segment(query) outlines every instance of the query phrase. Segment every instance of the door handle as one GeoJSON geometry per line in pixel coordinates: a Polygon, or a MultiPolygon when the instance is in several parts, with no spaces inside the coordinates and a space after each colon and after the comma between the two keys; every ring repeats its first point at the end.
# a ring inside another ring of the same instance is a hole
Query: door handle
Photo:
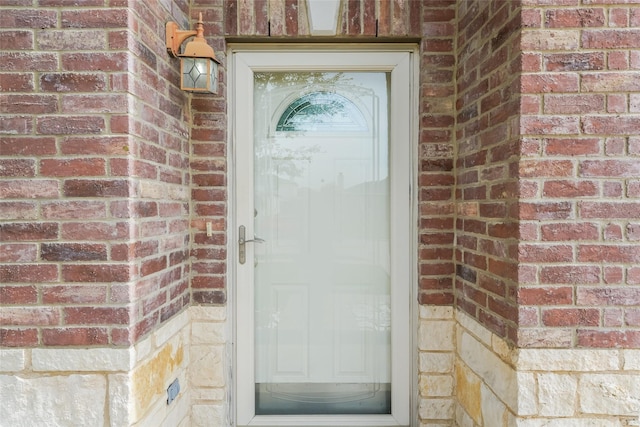
{"type": "Polygon", "coordinates": [[[239,228],[238,249],[239,263],[243,265],[246,261],[246,243],[253,242],[258,243],[262,243],[266,241],[256,236],[252,239],[248,240],[246,238],[246,227],[241,225],[239,228]]]}

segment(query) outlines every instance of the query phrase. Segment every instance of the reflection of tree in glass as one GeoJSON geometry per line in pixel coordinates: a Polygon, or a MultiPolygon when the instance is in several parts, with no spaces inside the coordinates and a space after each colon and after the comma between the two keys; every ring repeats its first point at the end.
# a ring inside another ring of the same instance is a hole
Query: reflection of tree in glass
{"type": "Polygon", "coordinates": [[[344,96],[335,93],[324,91],[315,91],[302,96],[290,104],[280,118],[275,131],[281,132],[320,131],[343,132],[366,131],[367,127],[364,117],[358,108],[344,96]]]}
{"type": "Polygon", "coordinates": [[[307,86],[322,85],[334,85],[338,83],[346,83],[352,80],[350,77],[346,77],[343,73],[336,72],[336,73],[317,72],[301,73],[274,72],[264,73],[259,72],[254,74],[254,80],[256,85],[264,87],[267,91],[275,87],[307,86]]]}
{"type": "MultiPolygon", "coordinates": [[[[284,72],[258,72],[254,74],[255,93],[260,97],[255,100],[256,105],[269,105],[268,99],[277,91],[284,91],[289,93],[296,88],[301,96],[292,102],[279,119],[285,126],[278,125],[275,130],[279,132],[279,137],[295,138],[305,136],[307,131],[321,130],[315,125],[324,123],[330,126],[333,121],[344,116],[346,98],[340,97],[345,100],[338,102],[330,97],[340,96],[334,93],[336,85],[346,85],[352,82],[353,78],[339,72],[312,72],[304,73],[296,72],[292,73],[284,72]]],[[[272,159],[278,161],[277,173],[283,178],[293,179],[302,175],[314,154],[321,152],[321,148],[318,144],[301,146],[292,148],[280,145],[274,137],[268,141],[256,141],[255,152],[256,159],[272,159]]]]}
{"type": "Polygon", "coordinates": [[[283,132],[298,132],[328,130],[334,125],[353,123],[352,115],[359,115],[358,109],[346,98],[336,94],[336,87],[353,86],[353,78],[342,73],[336,72],[318,72],[298,73],[279,72],[275,73],[256,73],[254,77],[257,93],[261,94],[259,99],[255,100],[261,104],[268,103],[269,98],[280,92],[291,93],[298,93],[299,97],[293,100],[289,99],[290,103],[278,121],[276,131],[283,132]]]}
{"type": "Polygon", "coordinates": [[[342,132],[367,131],[367,123],[361,111],[344,92],[367,96],[372,96],[371,90],[367,89],[362,93],[363,87],[356,83],[352,75],[339,72],[318,72],[296,73],[279,72],[273,73],[262,72],[254,74],[255,92],[257,96],[256,105],[269,105],[275,98],[286,95],[277,102],[287,102],[287,105],[280,105],[282,113],[277,122],[276,132],[297,132],[320,131],[342,132]],[[288,97],[295,93],[299,95],[294,99],[288,97]]]}

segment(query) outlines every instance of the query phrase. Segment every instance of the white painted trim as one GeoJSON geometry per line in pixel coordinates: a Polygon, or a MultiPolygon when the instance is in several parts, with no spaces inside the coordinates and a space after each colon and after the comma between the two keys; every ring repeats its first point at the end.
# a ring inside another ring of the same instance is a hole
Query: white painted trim
{"type": "Polygon", "coordinates": [[[339,0],[307,0],[307,6],[311,36],[312,35],[335,36],[337,33],[338,19],[341,1],[339,0]]]}
{"type": "MultiPolygon", "coordinates": [[[[248,225],[247,235],[251,236],[255,233],[251,227],[253,223],[252,218],[246,218],[246,212],[253,212],[253,199],[249,197],[242,197],[242,194],[253,194],[253,176],[236,174],[234,178],[236,191],[234,191],[235,213],[235,227],[230,234],[235,237],[229,240],[229,251],[234,253],[234,263],[230,267],[236,274],[235,290],[236,294],[234,323],[235,327],[235,382],[236,422],[241,425],[247,423],[246,414],[254,414],[255,402],[255,393],[244,393],[249,384],[253,385],[255,376],[255,366],[253,362],[254,348],[254,315],[253,304],[239,304],[239,302],[254,301],[253,290],[251,286],[241,286],[241,284],[253,283],[253,268],[238,268],[239,264],[237,260],[237,228],[241,225],[248,225]],[[237,338],[244,337],[244,341],[237,338]],[[248,396],[243,399],[243,394],[248,396]]],[[[253,120],[242,121],[248,116],[252,118],[252,114],[246,114],[247,110],[253,112],[253,71],[243,55],[233,55],[234,83],[234,93],[232,97],[237,104],[236,109],[242,104],[245,114],[235,114],[233,120],[235,132],[235,136],[233,145],[235,154],[234,166],[240,158],[247,162],[252,162],[253,158],[252,144],[241,144],[236,141],[253,141],[253,120]]],[[[247,259],[253,260],[253,245],[247,245],[247,259]]],[[[253,166],[248,164],[247,169],[252,170],[253,166]]]]}
{"type": "Polygon", "coordinates": [[[417,334],[419,322],[419,306],[417,296],[417,286],[419,274],[419,259],[418,252],[419,248],[418,229],[419,210],[418,206],[419,176],[419,168],[417,167],[419,155],[420,91],[419,81],[420,71],[419,50],[414,46],[411,64],[409,89],[411,93],[410,135],[411,147],[409,168],[411,175],[411,208],[409,226],[411,250],[410,263],[411,263],[409,271],[411,283],[409,292],[410,304],[411,362],[412,360],[411,370],[412,382],[411,387],[410,426],[419,426],[419,421],[419,374],[419,359],[418,338],[417,334]]]}
{"type": "MultiPolygon", "coordinates": [[[[231,298],[234,333],[234,397],[232,410],[235,414],[237,425],[250,426],[408,426],[416,416],[418,405],[416,394],[417,384],[417,369],[414,350],[417,324],[416,283],[417,274],[416,235],[416,171],[415,164],[417,145],[417,50],[415,45],[361,45],[288,45],[229,46],[229,98],[232,106],[230,121],[232,132],[230,150],[233,166],[238,158],[252,159],[250,144],[239,144],[238,141],[253,140],[253,124],[249,112],[253,111],[253,73],[257,71],[380,71],[391,72],[391,115],[390,122],[393,148],[391,155],[405,160],[408,164],[392,167],[392,179],[408,184],[407,190],[393,193],[391,201],[392,247],[404,247],[394,259],[392,271],[393,283],[401,283],[405,288],[402,298],[392,296],[392,324],[403,325],[392,331],[392,349],[403,348],[405,353],[400,361],[392,359],[392,416],[254,416],[254,368],[253,306],[239,301],[253,301],[253,290],[242,283],[253,283],[253,268],[238,268],[236,252],[237,226],[243,224],[249,227],[253,222],[246,212],[253,212],[252,197],[238,197],[238,194],[253,194],[253,177],[238,176],[235,167],[230,167],[230,211],[228,240],[229,276],[228,288],[231,298]],[[236,113],[241,103],[243,112],[236,113]],[[393,141],[407,141],[399,145],[393,141]],[[245,398],[237,397],[244,392],[245,398]]],[[[247,260],[253,259],[252,246],[247,247],[247,260]]],[[[247,235],[253,235],[253,230],[247,228],[247,235]]]]}
{"type": "MultiPolygon", "coordinates": [[[[227,163],[227,188],[228,194],[226,244],[227,248],[226,259],[227,266],[225,283],[227,296],[226,306],[227,310],[226,329],[228,335],[226,348],[227,376],[226,390],[227,410],[227,426],[234,426],[236,422],[235,410],[237,403],[236,370],[236,362],[237,358],[235,340],[237,334],[236,315],[236,302],[238,298],[235,283],[237,283],[236,270],[233,266],[237,264],[237,256],[234,250],[237,237],[235,232],[238,228],[236,220],[236,191],[235,176],[236,155],[234,142],[236,138],[236,120],[232,119],[234,113],[229,113],[228,120],[227,163]]],[[[229,112],[235,112],[236,99],[234,97],[234,88],[236,84],[236,78],[230,70],[237,68],[232,63],[234,58],[230,57],[227,64],[227,73],[226,98],[229,112]]]]}

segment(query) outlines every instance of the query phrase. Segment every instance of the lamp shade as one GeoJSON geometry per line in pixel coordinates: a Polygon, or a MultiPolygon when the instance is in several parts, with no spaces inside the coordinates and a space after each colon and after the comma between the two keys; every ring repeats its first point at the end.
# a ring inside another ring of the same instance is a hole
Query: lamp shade
{"type": "Polygon", "coordinates": [[[202,14],[201,12],[195,30],[189,31],[178,30],[178,25],[174,22],[170,21],[166,23],[166,44],[167,50],[172,56],[180,58],[180,85],[182,90],[186,91],[204,93],[217,93],[218,73],[218,66],[219,62],[216,58],[213,48],[209,46],[204,37],[204,26],[202,20],[202,14]],[[192,37],[194,38],[184,46],[184,50],[180,53],[180,47],[185,40],[192,37]]]}
{"type": "Polygon", "coordinates": [[[187,91],[205,93],[217,93],[218,73],[218,66],[217,62],[210,58],[204,58],[180,56],[181,66],[181,89],[187,91]]]}

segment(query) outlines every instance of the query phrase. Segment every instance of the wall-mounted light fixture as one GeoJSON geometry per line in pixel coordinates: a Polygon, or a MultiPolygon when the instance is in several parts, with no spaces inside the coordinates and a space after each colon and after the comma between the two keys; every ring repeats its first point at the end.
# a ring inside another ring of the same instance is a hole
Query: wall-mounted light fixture
{"type": "Polygon", "coordinates": [[[218,73],[218,64],[220,63],[216,58],[213,48],[208,45],[204,37],[204,27],[202,19],[202,14],[201,12],[195,30],[179,30],[177,24],[171,21],[166,23],[166,44],[167,50],[172,56],[180,58],[181,68],[181,89],[186,91],[206,93],[217,93],[218,73]],[[191,37],[196,37],[186,44],[182,54],[180,51],[180,47],[185,40],[191,37]]]}

